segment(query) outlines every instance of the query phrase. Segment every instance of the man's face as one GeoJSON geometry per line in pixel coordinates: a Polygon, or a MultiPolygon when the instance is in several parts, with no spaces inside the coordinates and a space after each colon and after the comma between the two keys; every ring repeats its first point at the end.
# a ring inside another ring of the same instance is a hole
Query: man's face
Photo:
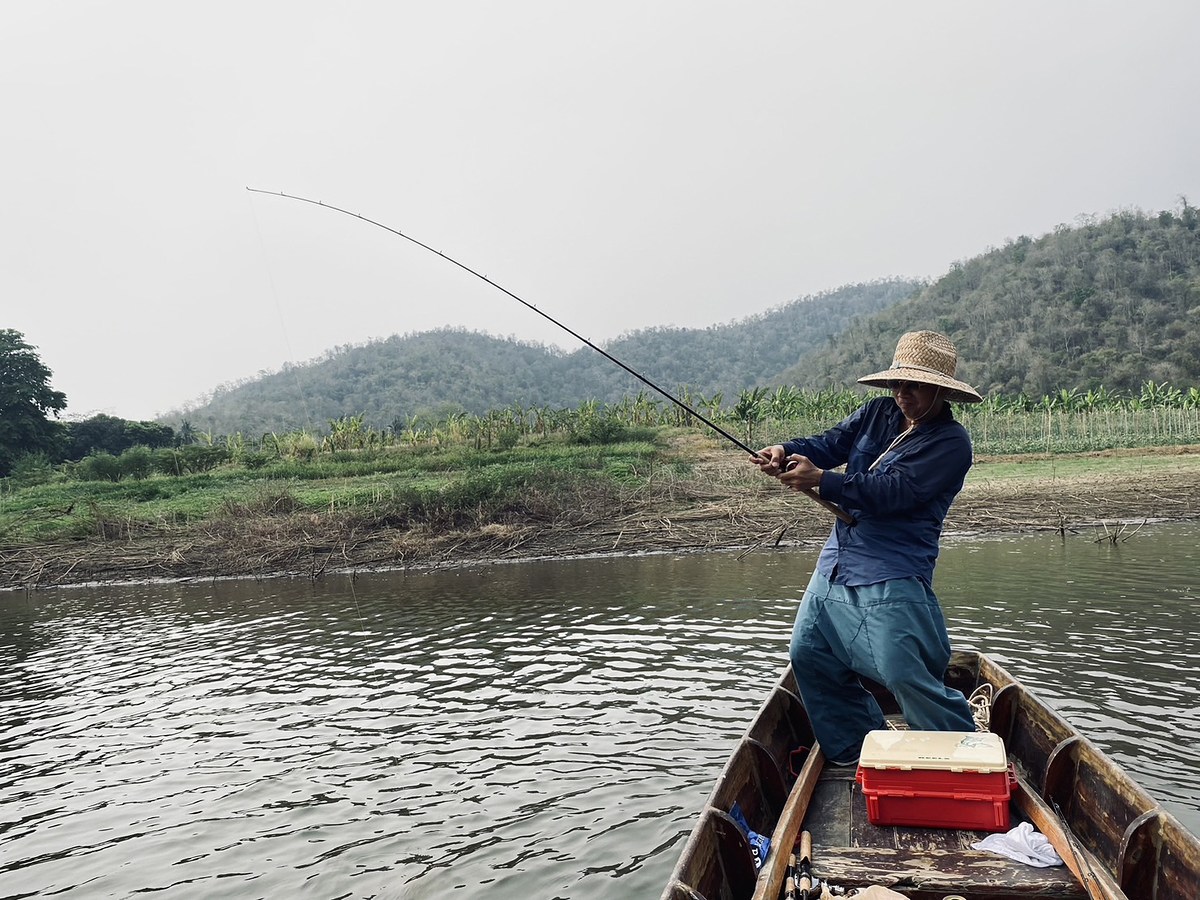
{"type": "Polygon", "coordinates": [[[917,382],[898,380],[889,382],[896,403],[908,420],[916,422],[928,417],[934,410],[935,401],[939,390],[938,386],[917,382]]]}

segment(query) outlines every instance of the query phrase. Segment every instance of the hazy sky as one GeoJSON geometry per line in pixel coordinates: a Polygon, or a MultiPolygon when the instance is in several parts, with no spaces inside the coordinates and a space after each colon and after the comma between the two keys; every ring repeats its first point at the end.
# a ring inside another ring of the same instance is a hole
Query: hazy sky
{"type": "Polygon", "coordinates": [[[575,348],[578,343],[498,291],[381,229],[303,203],[247,193],[246,186],[322,199],[404,231],[480,271],[597,343],[651,325],[703,326],[736,320],[847,283],[897,276],[938,277],[952,264],[1016,237],[1125,208],[1176,209],[1181,195],[1200,203],[1200,4],[1192,0],[1010,0],[1004,3],[953,2],[498,2],[28,2],[0,1],[0,327],[16,328],[37,348],[75,417],[100,412],[141,420],[193,401],[218,385],[311,359],[336,346],[449,325],[575,348]]]}

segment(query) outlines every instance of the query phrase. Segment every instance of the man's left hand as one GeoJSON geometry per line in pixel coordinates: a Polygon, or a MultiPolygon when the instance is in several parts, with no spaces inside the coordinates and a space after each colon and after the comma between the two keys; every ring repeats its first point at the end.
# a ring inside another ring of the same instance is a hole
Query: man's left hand
{"type": "Polygon", "coordinates": [[[798,491],[813,489],[819,486],[823,470],[815,466],[807,457],[797,454],[793,454],[787,458],[787,470],[778,476],[780,481],[789,488],[798,491]]]}

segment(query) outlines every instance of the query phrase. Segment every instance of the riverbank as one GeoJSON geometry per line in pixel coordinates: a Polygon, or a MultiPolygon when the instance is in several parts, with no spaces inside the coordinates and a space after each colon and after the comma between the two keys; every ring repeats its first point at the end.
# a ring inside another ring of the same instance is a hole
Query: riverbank
{"type": "MultiPolygon", "coordinates": [[[[666,466],[620,488],[560,497],[556,505],[541,503],[522,514],[459,529],[437,529],[392,522],[363,510],[292,511],[287,509],[231,510],[219,519],[188,525],[166,523],[75,540],[0,546],[0,588],[29,589],[100,582],[231,577],[308,577],[386,569],[449,567],[546,557],[617,553],[712,551],[764,552],[770,548],[823,543],[832,521],[825,509],[761,476],[741,457],[697,436],[671,446],[670,452],[690,461],[686,475],[666,466]]],[[[1118,539],[1144,521],[1200,518],[1200,446],[1048,456],[978,458],[946,521],[947,535],[1056,530],[1095,539],[1118,539]]]]}

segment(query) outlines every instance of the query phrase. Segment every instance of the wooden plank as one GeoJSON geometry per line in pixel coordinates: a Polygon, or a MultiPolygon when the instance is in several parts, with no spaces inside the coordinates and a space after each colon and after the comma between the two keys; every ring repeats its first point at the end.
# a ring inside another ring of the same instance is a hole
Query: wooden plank
{"type": "Polygon", "coordinates": [[[1064,861],[1067,868],[1083,887],[1085,896],[1092,900],[1129,900],[1121,890],[1099,861],[1070,834],[1065,824],[1045,801],[1033,791],[1030,785],[1019,774],[1013,796],[1018,808],[1048,840],[1064,861]]]}
{"type": "Polygon", "coordinates": [[[1002,734],[1010,757],[1019,760],[1031,779],[1031,783],[1039,789],[1044,786],[1052,756],[1065,741],[1078,739],[1079,734],[1059,716],[1039,701],[1022,686],[1015,691],[1005,693],[1014,703],[1011,728],[1002,734]]]}
{"type": "Polygon", "coordinates": [[[939,828],[872,825],[869,820],[866,797],[856,782],[850,795],[850,808],[851,828],[849,845],[857,847],[876,847],[910,851],[933,850],[949,851],[969,849],[972,843],[982,838],[988,832],[965,831],[949,828],[939,828]]]}
{"type": "Polygon", "coordinates": [[[982,658],[977,654],[972,652],[954,651],[952,655],[945,674],[944,680],[947,685],[960,691],[966,696],[970,695],[980,683],[982,658]]]}
{"type": "MultiPolygon", "coordinates": [[[[1161,811],[1155,810],[1143,814],[1124,833],[1120,853],[1121,867],[1117,880],[1126,894],[1136,897],[1155,896],[1154,891],[1163,867],[1160,849],[1164,846],[1161,811]]],[[[1200,892],[1200,885],[1193,884],[1192,895],[1200,892]]]]}
{"type": "Polygon", "coordinates": [[[888,887],[910,898],[925,896],[941,898],[955,893],[970,898],[1058,898],[1080,900],[1086,896],[1076,879],[1063,867],[1049,868],[1030,867],[988,852],[972,850],[902,850],[874,847],[817,848],[813,852],[813,875],[829,884],[848,889],[876,884],[888,887]]]}
{"type": "Polygon", "coordinates": [[[824,763],[824,757],[817,746],[809,754],[789,795],[772,836],[772,848],[758,878],[753,895],[754,900],[775,900],[779,897],[785,880],[788,859],[795,843],[824,763]]]}
{"type": "Polygon", "coordinates": [[[789,670],[785,670],[779,683],[765,701],[719,775],[701,816],[687,841],[662,896],[675,898],[692,894],[714,900],[751,897],[757,877],[745,836],[732,834],[729,811],[737,801],[751,828],[760,833],[773,833],[786,805],[791,774],[785,767],[794,741],[811,732],[802,703],[787,687],[795,685],[789,670]]]}
{"type": "Polygon", "coordinates": [[[815,847],[851,846],[851,797],[852,783],[842,778],[823,777],[816,786],[802,827],[811,833],[815,847]]]}

